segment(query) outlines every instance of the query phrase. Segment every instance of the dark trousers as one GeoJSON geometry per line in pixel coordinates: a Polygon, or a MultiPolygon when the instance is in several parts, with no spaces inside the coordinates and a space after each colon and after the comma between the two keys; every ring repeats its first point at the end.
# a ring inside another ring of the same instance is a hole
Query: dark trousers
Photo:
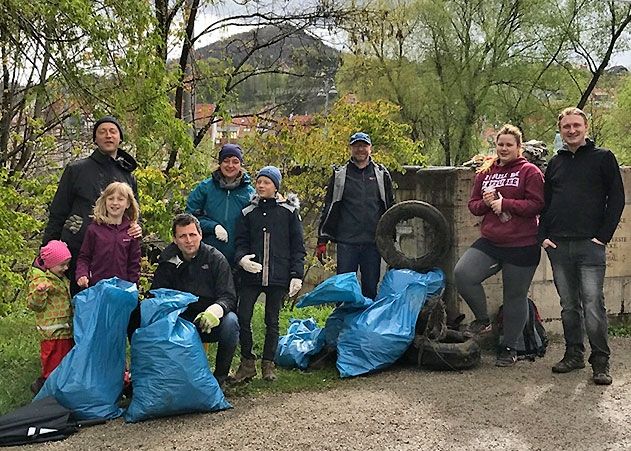
{"type": "Polygon", "coordinates": [[[72,256],[70,261],[69,266],[65,273],[70,282],[70,291],[71,297],[73,297],[80,292],[82,288],[78,286],[75,279],[76,267],[78,258],[79,250],[71,250],[72,256]]]}
{"type": "Polygon", "coordinates": [[[554,283],[560,298],[562,322],[566,347],[574,348],[584,352],[584,331],[589,339],[591,350],[590,363],[594,358],[608,360],[611,351],[608,345],[608,320],[604,303],[604,293],[603,289],[606,265],[605,254],[605,246],[593,242],[588,239],[584,240],[556,241],[557,248],[547,247],[546,251],[552,267],[554,283]]]}
{"type": "Polygon", "coordinates": [[[361,272],[361,281],[362,293],[364,296],[374,300],[377,294],[377,286],[380,278],[381,264],[381,256],[374,241],[373,243],[353,244],[337,243],[337,274],[356,272],[359,268],[361,272]]]}
{"type": "Polygon", "coordinates": [[[537,266],[519,266],[503,263],[475,248],[468,248],[458,261],[454,269],[455,284],[459,293],[474,314],[476,320],[486,323],[490,323],[487,307],[486,296],[482,282],[502,270],[504,321],[504,336],[502,346],[515,348],[527,322],[528,314],[528,291],[537,266]]]}
{"type": "Polygon", "coordinates": [[[238,315],[240,330],[240,339],[241,355],[242,359],[254,359],[257,357],[252,353],[253,345],[251,322],[255,303],[258,297],[261,293],[265,293],[265,325],[266,327],[263,354],[262,358],[265,360],[274,361],[279,339],[279,315],[282,304],[287,292],[287,288],[280,286],[272,286],[264,287],[256,285],[243,285],[240,287],[239,298],[238,315]]]}
{"type": "MultiPolygon", "coordinates": [[[[210,333],[205,333],[201,331],[198,325],[194,323],[202,343],[218,343],[215,362],[214,375],[218,381],[222,382],[228,376],[234,354],[237,346],[239,334],[239,328],[237,316],[234,312],[227,312],[220,320],[220,324],[212,329],[210,333]]],[[[179,316],[192,322],[194,321],[196,314],[192,314],[185,311],[179,316]]]]}

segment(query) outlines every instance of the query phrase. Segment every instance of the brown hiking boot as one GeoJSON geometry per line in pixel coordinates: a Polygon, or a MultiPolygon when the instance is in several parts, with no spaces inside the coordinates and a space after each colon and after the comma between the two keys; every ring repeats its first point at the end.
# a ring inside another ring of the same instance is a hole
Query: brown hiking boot
{"type": "Polygon", "coordinates": [[[276,379],[275,369],[275,365],[273,361],[266,360],[262,360],[262,378],[267,381],[275,381],[276,379]]]}
{"type": "Polygon", "coordinates": [[[257,373],[254,359],[242,359],[238,369],[232,380],[234,383],[238,383],[250,381],[252,378],[256,377],[257,373]]]}
{"type": "Polygon", "coordinates": [[[555,364],[552,368],[552,373],[568,373],[575,370],[585,368],[584,358],[582,352],[573,349],[567,348],[563,357],[562,360],[555,364]]]}

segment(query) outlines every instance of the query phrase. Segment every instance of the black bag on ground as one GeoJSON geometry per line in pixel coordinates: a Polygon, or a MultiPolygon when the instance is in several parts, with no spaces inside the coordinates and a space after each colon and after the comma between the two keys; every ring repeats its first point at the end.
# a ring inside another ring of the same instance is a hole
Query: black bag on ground
{"type": "Polygon", "coordinates": [[[73,417],[71,411],[62,406],[52,397],[47,397],[41,400],[35,401],[10,413],[0,417],[0,446],[22,445],[57,440],[61,440],[78,431],[80,426],[104,423],[102,420],[82,421],[80,425],[73,417]]]}
{"type": "MultiPolygon", "coordinates": [[[[528,315],[526,324],[523,331],[519,338],[515,348],[519,359],[525,359],[533,361],[538,357],[542,357],[545,355],[548,343],[548,337],[543,324],[541,317],[535,304],[529,297],[528,299],[528,315]]],[[[493,325],[498,337],[498,346],[502,345],[504,335],[503,326],[503,306],[500,306],[494,325],[493,325]]]]}

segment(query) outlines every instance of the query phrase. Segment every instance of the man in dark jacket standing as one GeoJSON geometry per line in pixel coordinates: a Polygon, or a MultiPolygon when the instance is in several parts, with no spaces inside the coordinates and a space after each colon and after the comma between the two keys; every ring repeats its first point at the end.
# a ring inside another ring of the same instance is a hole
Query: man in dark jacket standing
{"type": "MultiPolygon", "coordinates": [[[[114,181],[124,182],[131,186],[137,200],[138,198],[136,181],[132,173],[138,165],[133,157],[118,147],[123,138],[123,129],[115,117],[105,116],[95,123],[93,129],[93,141],[98,147],[89,157],[70,163],[64,170],[54,197],[49,207],[49,220],[44,233],[42,246],[53,240],[62,240],[67,244],[72,254],[70,265],[66,273],[71,283],[71,295],[75,294],[80,290],[75,281],[76,262],[95,202],[105,188],[114,181]]],[[[128,233],[136,239],[143,234],[138,224],[132,223],[128,233]]]]}
{"type": "Polygon", "coordinates": [[[172,227],[173,241],[161,254],[153,279],[151,289],[168,288],[190,293],[199,297],[198,301],[190,304],[180,316],[196,325],[202,342],[218,342],[214,374],[219,383],[223,384],[228,375],[238,340],[239,332],[238,320],[235,313],[237,302],[231,268],[226,259],[218,250],[202,242],[202,231],[198,219],[189,214],[179,214],[174,219],[172,227]]]}
{"type": "Polygon", "coordinates": [[[606,266],[606,245],[612,237],[619,222],[625,203],[624,189],[618,163],[612,152],[595,146],[594,142],[586,138],[588,127],[587,118],[584,112],[577,108],[568,108],[559,114],[558,125],[564,145],[549,163],[545,176],[544,194],[545,204],[540,220],[539,237],[552,265],[554,282],[560,298],[562,319],[566,349],[563,359],[551,367],[554,373],[565,373],[585,367],[584,359],[583,322],[590,343],[591,353],[589,359],[593,372],[593,381],[600,386],[613,383],[609,371],[608,321],[605,307],[603,286],[606,266]]]}
{"type": "Polygon", "coordinates": [[[369,135],[359,131],[351,136],[349,142],[351,157],[349,162],[343,166],[335,169],[328,183],[324,206],[321,214],[318,232],[318,243],[316,254],[321,263],[326,255],[326,242],[332,241],[337,243],[337,273],[356,272],[360,268],[362,291],[363,295],[372,299],[376,297],[378,281],[380,277],[381,257],[375,244],[375,233],[377,224],[384,212],[394,204],[394,199],[391,177],[386,168],[373,162],[371,158],[372,147],[369,135]]]}

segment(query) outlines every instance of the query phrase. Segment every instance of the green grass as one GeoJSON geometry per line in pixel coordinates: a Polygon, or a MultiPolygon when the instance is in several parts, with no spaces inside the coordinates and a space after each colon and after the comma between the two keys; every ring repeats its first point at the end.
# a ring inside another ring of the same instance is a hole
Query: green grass
{"type": "Polygon", "coordinates": [[[30,384],[40,375],[39,344],[39,335],[35,329],[33,315],[26,313],[15,313],[7,317],[0,317],[0,369],[0,414],[2,414],[28,403],[31,399],[30,384]]]}
{"type": "Polygon", "coordinates": [[[631,324],[625,323],[621,324],[609,325],[609,335],[619,337],[631,337],[631,324]]]}
{"type": "MultiPolygon", "coordinates": [[[[40,335],[35,330],[33,314],[29,312],[17,312],[0,319],[0,389],[0,415],[26,404],[32,399],[29,386],[40,374],[39,346],[40,335]]],[[[332,368],[328,370],[309,372],[293,370],[278,369],[278,381],[268,382],[257,379],[248,384],[229,388],[228,396],[254,396],[266,393],[291,392],[310,390],[323,390],[331,387],[340,381],[336,369],[332,368]]],[[[281,311],[280,322],[280,335],[285,334],[291,318],[303,318],[314,317],[321,328],[332,309],[327,307],[310,307],[308,308],[290,310],[286,308],[281,311]]],[[[253,322],[254,354],[261,356],[264,338],[263,304],[259,301],[255,307],[253,322]]],[[[216,349],[212,344],[207,351],[212,368],[216,349]]],[[[237,349],[233,363],[234,372],[239,363],[239,350],[237,349]]]]}

